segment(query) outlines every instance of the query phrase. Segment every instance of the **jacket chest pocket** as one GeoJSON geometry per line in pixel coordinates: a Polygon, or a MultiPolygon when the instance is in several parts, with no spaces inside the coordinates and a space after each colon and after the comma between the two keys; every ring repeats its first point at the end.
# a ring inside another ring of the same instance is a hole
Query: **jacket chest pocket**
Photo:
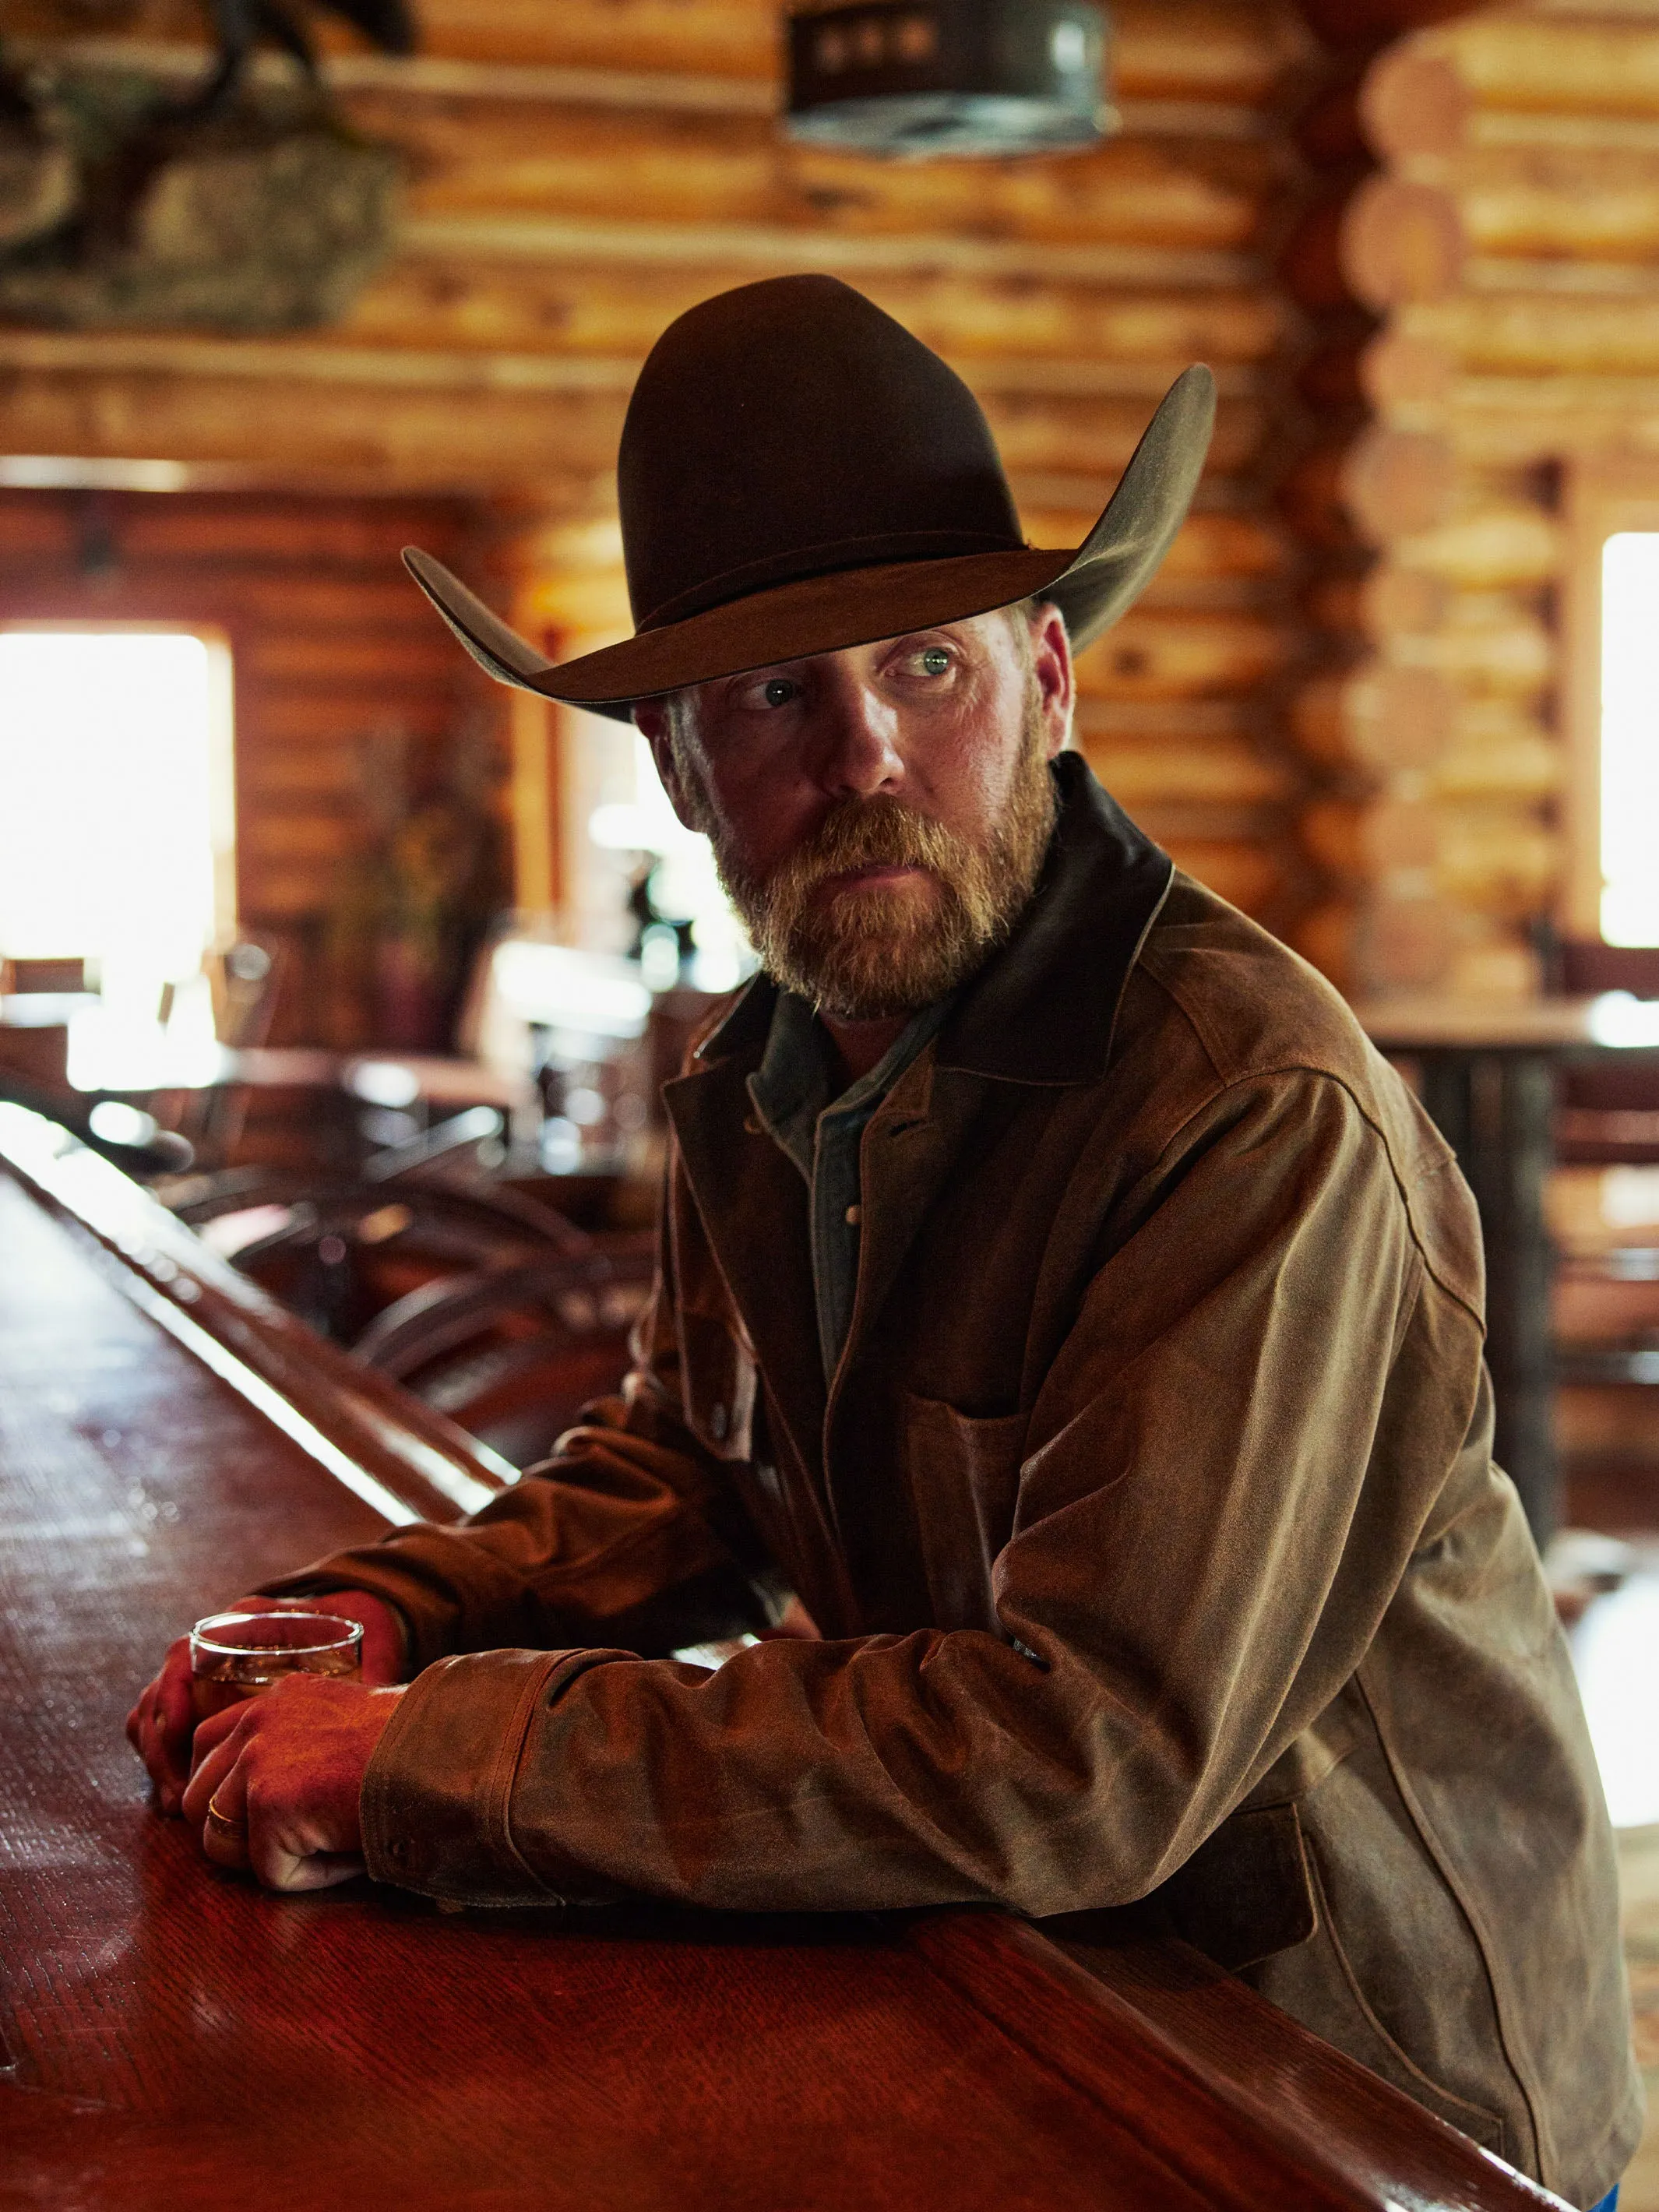
{"type": "Polygon", "coordinates": [[[691,1312],[680,1316],[682,1405],[686,1421],[701,1443],[715,1457],[729,1461],[747,1460],[751,1455],[757,1372],[753,1352],[723,1320],[691,1312]]]}
{"type": "Polygon", "coordinates": [[[980,1628],[999,1633],[992,1589],[994,1564],[1012,1534],[1027,1425],[1024,1413],[982,1419],[968,1416],[946,1402],[903,1394],[900,1402],[902,1462],[934,1622],[943,1628],[980,1628]]]}

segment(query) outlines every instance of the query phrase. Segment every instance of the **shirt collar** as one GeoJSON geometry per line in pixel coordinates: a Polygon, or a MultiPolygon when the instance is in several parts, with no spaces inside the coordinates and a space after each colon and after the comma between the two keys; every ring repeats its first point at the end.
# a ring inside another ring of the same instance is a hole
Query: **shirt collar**
{"type": "Polygon", "coordinates": [[[817,1126],[821,1116],[830,1111],[839,1120],[864,1120],[943,1024],[951,1008],[954,994],[919,1011],[876,1065],[839,1094],[834,1094],[834,1067],[830,1043],[811,1007],[793,991],[778,992],[760,1066],[747,1078],[747,1090],[761,1122],[811,1182],[813,1174],[817,1126]]]}

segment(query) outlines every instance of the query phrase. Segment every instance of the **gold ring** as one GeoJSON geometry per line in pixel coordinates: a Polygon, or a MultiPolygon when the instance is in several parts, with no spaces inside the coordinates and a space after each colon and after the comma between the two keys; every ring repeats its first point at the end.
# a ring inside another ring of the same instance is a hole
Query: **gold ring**
{"type": "Polygon", "coordinates": [[[225,1814],[218,1807],[216,1801],[210,1798],[206,1809],[207,1822],[224,1834],[240,1839],[245,1838],[247,1832],[246,1822],[235,1820],[225,1814]]]}

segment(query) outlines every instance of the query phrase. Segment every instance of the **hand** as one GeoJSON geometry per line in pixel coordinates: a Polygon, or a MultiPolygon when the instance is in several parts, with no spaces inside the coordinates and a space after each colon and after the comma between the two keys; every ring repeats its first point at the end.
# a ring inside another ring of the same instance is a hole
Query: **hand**
{"type": "MultiPolygon", "coordinates": [[[[196,1716],[191,1693],[188,1636],[176,1639],[169,1647],[160,1672],[141,1694],[126,1721],[126,1734],[155,1783],[161,1811],[178,1814],[189,1771],[196,1716]]],[[[294,1608],[296,1605],[332,1612],[362,1623],[365,1631],[362,1651],[362,1680],[374,1686],[399,1681],[404,1673],[404,1634],[401,1616],[384,1601],[365,1591],[347,1589],[298,1601],[254,1595],[220,1610],[255,1613],[294,1608]]]]}
{"type": "Polygon", "coordinates": [[[251,1869],[264,1887],[283,1892],[307,1891],[346,1881],[364,1870],[359,1800],[365,1771],[403,1691],[297,1674],[285,1679],[259,1697],[209,1717],[196,1731],[193,1769],[181,1802],[185,1820],[200,1829],[204,1855],[222,1867],[251,1869]]]}

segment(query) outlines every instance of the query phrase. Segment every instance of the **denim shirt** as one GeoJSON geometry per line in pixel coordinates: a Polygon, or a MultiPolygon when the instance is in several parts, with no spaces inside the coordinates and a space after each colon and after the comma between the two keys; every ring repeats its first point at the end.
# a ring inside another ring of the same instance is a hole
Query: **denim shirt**
{"type": "Polygon", "coordinates": [[[864,1129],[889,1091],[940,1028],[953,1001],[948,995],[920,1011],[876,1066],[833,1099],[834,1048],[810,1005],[787,990],[778,996],[761,1065],[746,1081],[750,1100],[764,1128],[800,1171],[809,1190],[811,1258],[821,1355],[827,1384],[832,1380],[849,1327],[856,1289],[861,1231],[860,1145],[864,1129]]]}

